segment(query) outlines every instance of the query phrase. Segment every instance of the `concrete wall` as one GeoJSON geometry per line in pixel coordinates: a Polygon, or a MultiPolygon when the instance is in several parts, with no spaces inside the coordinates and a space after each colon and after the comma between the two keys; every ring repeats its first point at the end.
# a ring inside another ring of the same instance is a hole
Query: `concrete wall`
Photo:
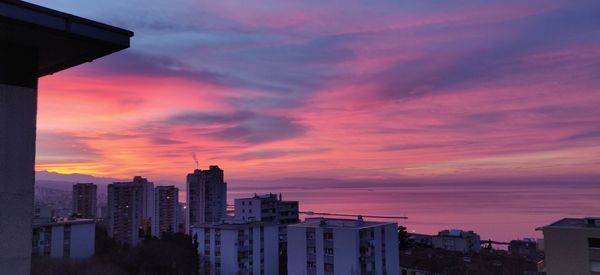
{"type": "Polygon", "coordinates": [[[400,273],[399,253],[398,240],[398,228],[397,224],[390,224],[385,226],[385,231],[384,236],[386,244],[385,247],[386,264],[386,268],[387,274],[391,275],[400,273]]]}
{"type": "Polygon", "coordinates": [[[37,95],[37,90],[35,86],[29,88],[0,84],[0,252],[0,271],[4,274],[29,274],[32,248],[32,230],[34,173],[35,142],[37,95]]]}
{"type": "Polygon", "coordinates": [[[278,274],[279,268],[279,226],[275,225],[264,226],[264,242],[263,246],[264,250],[264,268],[265,274],[278,274]]]}
{"type": "Polygon", "coordinates": [[[82,223],[80,224],[73,224],[71,227],[70,254],[70,258],[80,259],[92,257],[95,251],[95,223],[82,223]]]}
{"type": "Polygon", "coordinates": [[[586,229],[550,228],[544,228],[543,232],[544,234],[545,258],[546,270],[548,275],[577,274],[591,274],[590,251],[588,244],[588,238],[600,238],[600,230],[586,229]]]}
{"type": "Polygon", "coordinates": [[[288,227],[288,249],[287,247],[288,263],[287,269],[289,275],[305,275],[307,272],[307,253],[306,228],[302,227],[288,227]]]}
{"type": "Polygon", "coordinates": [[[261,203],[260,199],[234,199],[234,207],[235,215],[236,219],[245,220],[250,220],[261,221],[261,203]]]}
{"type": "Polygon", "coordinates": [[[50,256],[53,257],[63,257],[64,247],[64,226],[60,225],[62,226],[53,226],[51,232],[51,237],[50,256]]]}
{"type": "MultiPolygon", "coordinates": [[[[359,253],[359,244],[360,242],[358,229],[337,229],[333,229],[334,259],[334,275],[345,275],[360,274],[360,266],[358,265],[359,253]]],[[[317,252],[321,259],[324,257],[324,251],[322,250],[317,252]]],[[[324,274],[324,265],[318,272],[318,274],[324,274]]],[[[322,239],[322,235],[318,237],[322,239]]]]}

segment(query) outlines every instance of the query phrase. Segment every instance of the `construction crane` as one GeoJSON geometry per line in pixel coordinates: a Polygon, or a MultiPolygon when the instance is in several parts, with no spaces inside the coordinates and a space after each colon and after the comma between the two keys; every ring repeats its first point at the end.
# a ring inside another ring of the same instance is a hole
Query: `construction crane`
{"type": "MultiPolygon", "coordinates": [[[[342,213],[334,213],[324,212],[304,211],[300,211],[297,213],[302,214],[309,216],[332,216],[347,217],[366,218],[387,219],[408,219],[408,217],[404,216],[395,216],[373,215],[354,214],[342,213]]],[[[227,207],[227,212],[230,213],[234,213],[234,208],[233,210],[234,205],[228,204],[227,207]]]]}

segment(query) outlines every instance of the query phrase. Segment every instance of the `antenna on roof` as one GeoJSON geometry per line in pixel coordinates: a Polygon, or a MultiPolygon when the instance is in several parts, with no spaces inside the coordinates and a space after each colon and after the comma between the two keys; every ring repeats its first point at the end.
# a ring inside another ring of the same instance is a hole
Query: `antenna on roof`
{"type": "Polygon", "coordinates": [[[196,165],[196,169],[199,169],[199,163],[196,155],[193,151],[191,154],[191,155],[193,159],[194,160],[196,165]]]}

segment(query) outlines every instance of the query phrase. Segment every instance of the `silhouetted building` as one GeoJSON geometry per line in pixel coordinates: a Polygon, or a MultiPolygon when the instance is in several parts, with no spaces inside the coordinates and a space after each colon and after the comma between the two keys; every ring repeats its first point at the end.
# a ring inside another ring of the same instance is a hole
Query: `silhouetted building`
{"type": "Polygon", "coordinates": [[[97,186],[92,183],[76,183],[72,188],[73,212],[85,219],[92,219],[96,218],[97,202],[97,186]]]}
{"type": "Polygon", "coordinates": [[[187,205],[186,203],[182,203],[180,202],[178,206],[177,217],[178,226],[177,228],[177,232],[182,233],[186,233],[186,228],[187,228],[186,224],[187,218],[187,205]]]}
{"type": "Polygon", "coordinates": [[[34,193],[34,172],[38,77],[56,73],[62,70],[88,62],[106,55],[129,47],[129,38],[134,34],[128,31],[21,1],[0,0],[0,191],[0,269],[3,274],[29,274],[31,265],[33,201],[34,193]]]}
{"type": "Polygon", "coordinates": [[[377,275],[390,274],[399,274],[398,223],[343,219],[309,218],[304,222],[288,226],[288,274],[293,275],[313,274],[318,275],[332,274],[336,275],[359,274],[372,274],[377,275]]]}
{"type": "Polygon", "coordinates": [[[589,274],[593,275],[600,274],[600,217],[591,217],[587,218],[566,218],[541,228],[544,236],[544,247],[546,274],[551,275],[576,274],[589,274]]]}
{"type": "Polygon", "coordinates": [[[200,257],[200,274],[214,275],[221,274],[278,274],[278,225],[271,223],[265,223],[223,219],[223,220],[217,223],[200,225],[191,228],[192,237],[198,241],[198,253],[200,257]]]}
{"type": "Polygon", "coordinates": [[[450,230],[446,230],[439,232],[437,236],[432,236],[432,246],[435,248],[445,249],[445,250],[461,252],[465,253],[470,252],[479,252],[481,249],[481,243],[480,236],[472,231],[466,231],[454,229],[450,230]]]}
{"type": "Polygon", "coordinates": [[[117,182],[108,185],[108,234],[118,242],[133,245],[137,245],[141,239],[152,235],[152,224],[154,213],[154,192],[153,183],[142,177],[136,176],[132,182],[117,182]]]}
{"type": "Polygon", "coordinates": [[[538,248],[536,240],[532,239],[526,239],[519,240],[511,240],[508,247],[509,254],[515,255],[524,256],[532,258],[537,258],[539,254],[538,248]]]}
{"type": "Polygon", "coordinates": [[[217,166],[210,165],[209,170],[203,170],[197,169],[191,174],[187,174],[187,192],[188,228],[194,226],[198,226],[205,223],[211,223],[218,222],[227,216],[227,186],[224,180],[224,172],[217,166]]]}
{"type": "Polygon", "coordinates": [[[68,219],[56,221],[45,221],[35,220],[33,226],[33,243],[32,255],[47,256],[59,258],[69,258],[80,259],[89,258],[94,255],[95,247],[95,222],[91,219],[68,219]]]}
{"type": "Polygon", "coordinates": [[[245,198],[239,198],[234,200],[235,210],[235,218],[239,220],[269,222],[279,224],[279,261],[281,270],[278,274],[287,274],[287,225],[300,222],[299,217],[299,201],[283,201],[281,193],[278,197],[276,194],[268,193],[270,194],[259,195],[255,194],[253,197],[245,198]]]}
{"type": "Polygon", "coordinates": [[[159,236],[165,233],[173,233],[178,232],[178,223],[179,201],[178,203],[179,190],[174,186],[157,186],[155,189],[155,208],[156,212],[155,217],[156,217],[153,229],[157,231],[152,235],[159,236]]]}

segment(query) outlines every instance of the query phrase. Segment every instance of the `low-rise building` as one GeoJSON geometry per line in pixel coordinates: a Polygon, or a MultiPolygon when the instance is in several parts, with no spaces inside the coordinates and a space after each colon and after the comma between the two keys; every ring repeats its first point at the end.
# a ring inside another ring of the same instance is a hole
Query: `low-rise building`
{"type": "Polygon", "coordinates": [[[230,274],[278,274],[279,270],[278,264],[278,225],[271,223],[231,220],[222,220],[222,222],[191,227],[191,233],[194,239],[198,244],[198,253],[200,257],[200,273],[209,275],[230,274]]]}
{"type": "Polygon", "coordinates": [[[536,240],[530,238],[526,238],[521,240],[511,240],[508,247],[508,252],[512,255],[524,256],[534,258],[538,257],[539,252],[536,240]]]}
{"type": "Polygon", "coordinates": [[[479,252],[481,249],[481,243],[480,236],[472,231],[466,231],[455,229],[450,230],[444,230],[439,232],[437,236],[433,236],[431,241],[434,248],[438,248],[453,251],[461,252],[465,253],[474,252],[479,252]]]}
{"type": "Polygon", "coordinates": [[[283,201],[281,193],[278,197],[276,194],[268,193],[270,194],[259,195],[255,194],[253,197],[245,198],[239,198],[234,200],[235,208],[235,215],[236,219],[253,221],[274,222],[281,224],[291,224],[299,222],[299,201],[283,201]]]}
{"type": "Polygon", "coordinates": [[[600,274],[600,217],[590,217],[586,218],[566,218],[538,229],[543,231],[544,239],[545,265],[547,275],[572,274],[587,274],[596,275],[600,274]]]}
{"type": "Polygon", "coordinates": [[[95,246],[95,222],[91,219],[68,219],[63,220],[35,219],[33,225],[33,245],[32,254],[35,255],[55,257],[81,259],[88,258],[94,256],[95,246]]]}
{"type": "Polygon", "coordinates": [[[336,275],[359,274],[394,275],[399,274],[398,223],[366,221],[359,219],[342,219],[310,218],[301,223],[288,226],[288,274],[293,275],[303,275],[307,274],[322,275],[329,274],[336,275]]]}

